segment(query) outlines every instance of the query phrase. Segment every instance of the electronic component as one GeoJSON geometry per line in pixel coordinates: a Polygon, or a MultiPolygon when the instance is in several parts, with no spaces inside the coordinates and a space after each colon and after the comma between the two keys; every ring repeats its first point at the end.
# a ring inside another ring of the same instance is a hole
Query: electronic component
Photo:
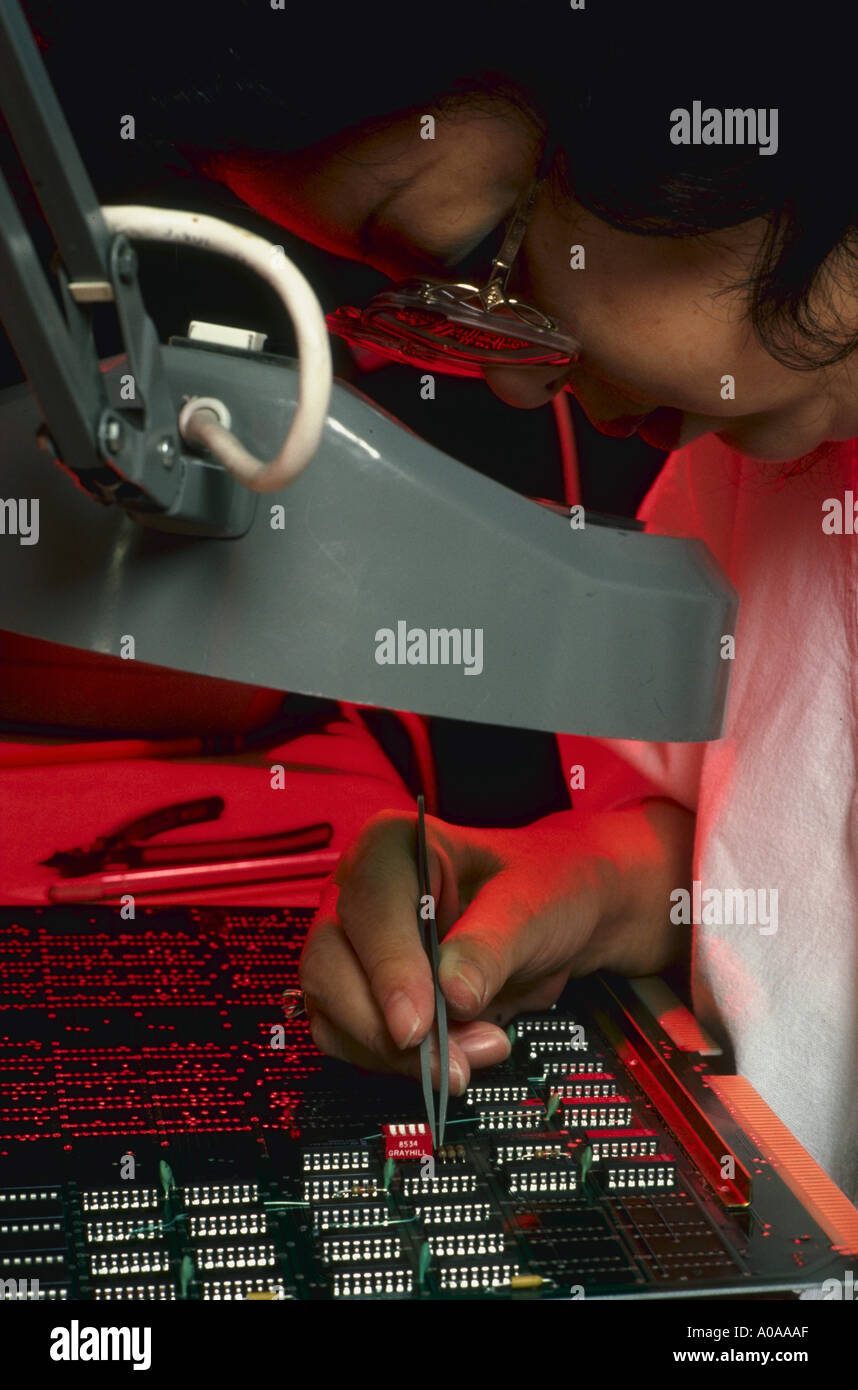
{"type": "Polygon", "coordinates": [[[437,1162],[444,1164],[453,1164],[464,1163],[467,1157],[465,1145],[461,1143],[456,1144],[450,1144],[441,1146],[438,1150],[435,1156],[437,1162]]]}
{"type": "Polygon", "coordinates": [[[526,1015],[517,1021],[515,1028],[517,1038],[550,1038],[562,1035],[571,1035],[578,1037],[584,1033],[583,1027],[573,1019],[561,1013],[542,1015],[526,1015]]]}
{"type": "Polygon", "coordinates": [[[175,1285],[165,1282],[160,1283],[100,1285],[93,1286],[92,1296],[95,1300],[116,1301],[173,1301],[177,1296],[175,1285]]]}
{"type": "Polygon", "coordinates": [[[2,1255],[3,1268],[6,1272],[5,1277],[12,1277],[18,1280],[22,1278],[48,1278],[53,1273],[55,1278],[66,1262],[65,1253],[55,1250],[5,1250],[2,1255]]]}
{"type": "Polygon", "coordinates": [[[382,1125],[385,1144],[385,1158],[397,1161],[410,1161],[432,1156],[433,1150],[432,1136],[428,1125],[424,1123],[398,1123],[382,1125]]]}
{"type": "Polygon", "coordinates": [[[572,1075],[597,1074],[605,1071],[605,1060],[599,1058],[579,1056],[566,1060],[558,1060],[542,1059],[532,1064],[539,1073],[542,1080],[572,1075]]]}
{"type": "Polygon", "coordinates": [[[409,1197],[424,1194],[450,1194],[476,1191],[479,1179],[475,1172],[453,1172],[425,1178],[410,1176],[402,1177],[402,1191],[404,1196],[409,1197]]]}
{"type": "Polygon", "coordinates": [[[647,1191],[653,1189],[665,1190],[675,1187],[677,1182],[676,1162],[669,1157],[661,1154],[651,1157],[641,1157],[606,1161],[605,1170],[605,1180],[608,1191],[647,1191]]]}
{"type": "Polygon", "coordinates": [[[576,1191],[578,1186],[578,1174],[575,1166],[569,1158],[561,1156],[555,1159],[536,1163],[516,1162],[506,1165],[505,1172],[509,1193],[515,1195],[549,1196],[560,1193],[568,1193],[576,1191]]]}
{"type": "Polygon", "coordinates": [[[261,1242],[254,1245],[201,1246],[196,1249],[196,1267],[202,1271],[211,1270],[244,1269],[272,1267],[277,1263],[277,1256],[273,1243],[261,1242]]]}
{"type": "Polygon", "coordinates": [[[169,1253],[165,1247],[148,1246],[140,1249],[110,1249],[91,1254],[89,1264],[92,1277],[122,1278],[133,1275],[160,1273],[166,1273],[169,1268],[169,1253]]]}
{"type": "Polygon", "coordinates": [[[629,1126],[632,1121],[632,1107],[627,1097],[618,1096],[604,1102],[596,1102],[583,1099],[568,1098],[562,1102],[563,1123],[569,1130],[588,1130],[594,1128],[621,1128],[629,1126]]]}
{"type": "Polygon", "coordinates": [[[313,1210],[313,1223],[318,1230],[340,1229],[359,1229],[363,1227],[374,1227],[387,1225],[391,1219],[387,1208],[382,1204],[357,1204],[352,1205],[318,1206],[313,1210]]]}
{"type": "Polygon", "coordinates": [[[563,1078],[562,1085],[552,1084],[549,1095],[558,1095],[562,1098],[609,1098],[617,1095],[617,1085],[615,1079],[605,1074],[598,1076],[590,1076],[573,1073],[563,1078]]]}
{"type": "Polygon", "coordinates": [[[543,1102],[531,1102],[514,1108],[483,1110],[479,1112],[478,1127],[479,1131],[502,1131],[535,1130],[543,1129],[546,1124],[546,1110],[543,1102]]]}
{"type": "Polygon", "coordinates": [[[519,1273],[518,1266],[498,1259],[478,1263],[448,1264],[440,1264],[438,1271],[438,1276],[441,1287],[451,1291],[474,1291],[508,1285],[513,1276],[519,1273]]]}
{"type": "Polygon", "coordinates": [[[303,1183],[304,1200],[308,1202],[318,1202],[341,1201],[351,1198],[372,1198],[380,1194],[379,1180],[373,1175],[365,1173],[348,1174],[344,1173],[336,1176],[305,1179],[303,1183]]]}
{"type": "Polygon", "coordinates": [[[325,1263],[343,1264],[363,1264],[377,1262],[389,1263],[400,1257],[402,1250],[401,1238],[397,1235],[373,1236],[347,1236],[323,1239],[320,1243],[321,1257],[325,1263]]]}
{"type": "Polygon", "coordinates": [[[0,1218],[7,1218],[13,1214],[20,1217],[25,1215],[40,1216],[48,1212],[63,1212],[62,1190],[58,1187],[38,1187],[36,1188],[0,1189],[0,1218]]]}
{"type": "Polygon", "coordinates": [[[259,1199],[258,1186],[254,1183],[229,1183],[218,1184],[191,1185],[184,1190],[184,1199],[186,1207],[223,1207],[242,1206],[258,1204],[259,1199]]]}
{"type": "Polygon", "coordinates": [[[161,1222],[141,1222],[140,1217],[122,1220],[87,1221],[84,1225],[85,1238],[88,1244],[120,1243],[137,1239],[151,1241],[153,1237],[161,1234],[161,1222]]]}
{"type": "Polygon", "coordinates": [[[528,1055],[531,1061],[556,1060],[568,1057],[574,1069],[575,1053],[587,1051],[587,1043],[583,1040],[578,1040],[575,1034],[571,1033],[567,1036],[555,1038],[532,1038],[528,1044],[528,1055]]]}
{"type": "Polygon", "coordinates": [[[439,1234],[431,1233],[426,1237],[433,1256],[470,1257],[501,1253],[505,1247],[505,1238],[503,1232],[499,1231],[479,1229],[445,1231],[439,1234]]]}
{"type": "Polygon", "coordinates": [[[129,1186],[125,1188],[95,1191],[83,1191],[80,1198],[81,1206],[84,1212],[131,1211],[155,1211],[163,1200],[163,1194],[154,1188],[136,1188],[129,1186]]]}
{"type": "Polygon", "coordinates": [[[393,1266],[380,1269],[371,1268],[335,1271],[332,1277],[332,1286],[334,1297],[355,1298],[390,1297],[407,1295],[412,1292],[414,1282],[412,1272],[405,1267],[393,1266]]]}
{"type": "Polygon", "coordinates": [[[632,1157],[657,1154],[660,1141],[658,1136],[653,1130],[642,1129],[602,1130],[593,1129],[586,1132],[586,1140],[592,1151],[592,1160],[595,1165],[606,1158],[632,1157]]]}
{"type": "Polygon", "coordinates": [[[472,1106],[499,1105],[508,1105],[528,1099],[531,1095],[530,1087],[526,1084],[515,1085],[472,1086],[467,1089],[463,1098],[466,1105],[472,1106]]]}
{"type": "Polygon", "coordinates": [[[12,1242],[16,1244],[24,1243],[30,1248],[39,1248],[45,1245],[53,1246],[57,1244],[57,1236],[64,1236],[65,1224],[63,1218],[49,1217],[42,1220],[26,1220],[14,1219],[10,1221],[0,1219],[0,1248],[4,1248],[12,1242]]]}
{"type": "Polygon", "coordinates": [[[316,1173],[355,1172],[369,1169],[371,1164],[370,1150],[343,1145],[338,1147],[328,1146],[303,1150],[302,1156],[302,1165],[304,1173],[316,1173]]]}
{"type": "Polygon", "coordinates": [[[414,1205],[421,1224],[432,1226],[448,1224],[464,1226],[490,1222],[494,1213],[490,1202],[449,1202],[445,1200],[438,1200],[430,1203],[417,1199],[414,1205]]]}
{"type": "Polygon", "coordinates": [[[220,1237],[242,1237],[248,1235],[267,1234],[269,1223],[267,1213],[258,1211],[246,1211],[240,1209],[207,1213],[202,1215],[191,1215],[187,1222],[189,1235],[196,1239],[210,1239],[220,1237]]]}
{"type": "Polygon", "coordinates": [[[386,1138],[428,1137],[384,1133],[384,1116],[417,1114],[419,1090],[409,1079],[357,1072],[317,1052],[303,1018],[289,1022],[286,1049],[270,1046],[284,989],[294,988],[308,910],[138,908],[134,922],[90,906],[0,911],[0,1070],[14,1103],[0,1114],[0,1262],[5,1279],[48,1300],[148,1301],[413,1300],[567,1296],[572,1283],[600,1297],[750,1296],[812,1286],[855,1265],[858,1222],[825,1229],[826,1203],[799,1199],[801,1173],[787,1187],[775,1161],[751,1163],[756,1147],[715,1095],[730,1079],[711,1073],[706,1056],[671,1048],[624,981],[574,980],[558,1009],[513,1020],[511,1056],[449,1101],[445,1144],[416,1160],[386,1155],[386,1138]],[[688,1093],[686,1129],[661,1115],[657,1071],[671,1094],[688,1093]],[[627,1037],[640,1056],[650,1028],[652,1043],[643,1068],[618,1043],[627,1037]],[[723,1153],[736,1153],[736,1177],[727,1185],[719,1175],[723,1153]]]}
{"type": "Polygon", "coordinates": [[[291,1293],[286,1292],[282,1285],[273,1284],[270,1276],[259,1278],[201,1280],[199,1286],[201,1299],[209,1301],[216,1300],[251,1300],[256,1297],[274,1300],[281,1300],[294,1297],[291,1293]]]}
{"type": "Polygon", "coordinates": [[[511,1163],[558,1156],[568,1151],[568,1142],[564,1139],[555,1139],[549,1135],[542,1137],[535,1137],[532,1142],[527,1142],[499,1145],[494,1148],[493,1155],[495,1163],[501,1166],[511,1163]]]}
{"type": "Polygon", "coordinates": [[[33,1275],[16,1279],[3,1279],[2,1301],[65,1301],[71,1296],[68,1284],[45,1284],[37,1273],[33,1275]]]}

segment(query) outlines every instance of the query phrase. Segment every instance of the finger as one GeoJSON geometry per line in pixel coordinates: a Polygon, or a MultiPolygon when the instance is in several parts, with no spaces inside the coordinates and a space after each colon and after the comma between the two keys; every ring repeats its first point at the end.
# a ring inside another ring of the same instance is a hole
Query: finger
{"type": "Polygon", "coordinates": [[[507,875],[501,874],[483,885],[469,906],[441,942],[439,980],[455,1018],[478,1018],[510,976],[525,966],[530,949],[527,931],[523,928],[527,917],[520,905],[511,902],[507,875]]]}
{"type": "MultiPolygon", "coordinates": [[[[300,985],[305,994],[308,1016],[321,1011],[350,1045],[347,1059],[368,1066],[384,1063],[393,1070],[395,1053],[402,1051],[390,1034],[385,1019],[371,993],[366,978],[349,942],[332,919],[315,922],[307,939],[299,970],[300,985]]],[[[501,1030],[487,1023],[474,1022],[450,1029],[450,1054],[461,1071],[467,1071],[461,1064],[466,1061],[482,1068],[506,1060],[510,1050],[509,1041],[501,1030]]]]}
{"type": "Polygon", "coordinates": [[[364,1053],[385,1056],[396,1050],[398,1040],[392,1037],[385,1018],[369,987],[369,983],[359,960],[337,921],[330,916],[316,919],[307,935],[299,967],[300,986],[316,1009],[321,1009],[344,1034],[351,1037],[364,1053]]]}
{"type": "MultiPolygon", "coordinates": [[[[386,1049],[368,1049],[351,1035],[345,1032],[320,1008],[313,1007],[309,1022],[310,1032],[316,1046],[327,1055],[374,1072],[392,1072],[418,1079],[420,1075],[420,1062],[419,1049],[413,1048],[403,1053],[391,1043],[386,1049]]],[[[451,1094],[458,1096],[466,1090],[470,1077],[470,1068],[466,1054],[458,1045],[451,1042],[449,1048],[449,1086],[451,1094]]],[[[440,1087],[440,1065],[436,1042],[434,1040],[430,1059],[432,1082],[435,1089],[440,1087]]]]}
{"type": "Polygon", "coordinates": [[[485,1010],[511,980],[524,989],[559,976],[564,982],[576,939],[575,902],[562,905],[541,899],[542,882],[536,873],[530,883],[522,874],[499,873],[483,885],[441,944],[440,981],[454,1018],[487,1017],[485,1010]]]}
{"type": "Polygon", "coordinates": [[[471,1070],[494,1066],[508,1059],[511,1051],[511,1042],[505,1031],[491,1022],[477,1021],[465,1023],[451,1023],[448,1033],[451,1050],[453,1045],[464,1054],[471,1070]]]}
{"type": "Polygon", "coordinates": [[[480,1017],[481,1022],[494,1024],[504,1029],[516,1015],[550,1009],[562,992],[568,978],[568,969],[564,966],[561,970],[532,983],[524,983],[514,980],[508,981],[490,1002],[480,1017]]]}
{"type": "Polygon", "coordinates": [[[552,976],[547,977],[534,986],[524,987],[506,984],[491,1002],[480,1020],[468,1023],[450,1023],[449,1036],[465,1054],[472,1072],[499,1064],[507,1059],[511,1053],[512,1043],[505,1026],[513,1018],[523,1013],[550,1008],[560,995],[568,977],[568,971],[564,968],[552,976]]]}
{"type": "MultiPolygon", "coordinates": [[[[402,1049],[419,1041],[429,1027],[434,1011],[434,991],[430,988],[428,999],[421,999],[422,1013],[400,1003],[395,997],[395,987],[386,993],[387,1011],[380,1005],[369,984],[363,962],[358,959],[340,917],[340,898],[343,884],[349,881],[348,865],[358,863],[358,842],[341,860],[336,871],[322,886],[319,908],[307,937],[301,963],[302,989],[315,995],[331,1018],[347,1032],[354,1028],[357,1036],[370,1037],[372,1022],[384,1024],[384,1032],[402,1049]]],[[[425,958],[416,923],[416,888],[412,907],[413,933],[421,955],[418,966],[422,969],[425,958]]],[[[348,921],[353,923],[353,913],[347,893],[345,903],[348,921]]],[[[365,838],[362,853],[369,853],[365,838]]],[[[379,853],[377,838],[372,842],[379,853]]]]}
{"type": "MultiPolygon", "coordinates": [[[[343,929],[368,980],[370,991],[382,1012],[393,1040],[403,1048],[420,1041],[431,1025],[434,1013],[434,992],[431,969],[422,941],[417,919],[418,887],[416,859],[415,816],[390,815],[377,818],[363,834],[345,875],[340,879],[337,913],[343,929]]],[[[436,862],[433,882],[442,878],[436,862]]],[[[438,858],[430,850],[430,860],[438,858]]]]}

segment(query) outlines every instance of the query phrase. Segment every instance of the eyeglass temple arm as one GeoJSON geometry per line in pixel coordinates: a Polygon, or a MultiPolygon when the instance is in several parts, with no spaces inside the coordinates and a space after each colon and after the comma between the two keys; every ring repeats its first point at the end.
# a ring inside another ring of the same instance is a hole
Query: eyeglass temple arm
{"type": "Polygon", "coordinates": [[[487,283],[478,293],[485,308],[490,309],[506,301],[506,287],[512,266],[522,243],[532,209],[544,181],[540,179],[533,182],[519,199],[512,213],[507,231],[497,256],[493,260],[487,283]]]}
{"type": "Polygon", "coordinates": [[[546,140],[534,180],[521,196],[513,211],[507,231],[497,257],[493,261],[487,284],[480,292],[480,298],[485,308],[489,309],[506,301],[506,287],[512,266],[520,248],[535,201],[547,177],[557,152],[557,137],[550,137],[546,140]]]}

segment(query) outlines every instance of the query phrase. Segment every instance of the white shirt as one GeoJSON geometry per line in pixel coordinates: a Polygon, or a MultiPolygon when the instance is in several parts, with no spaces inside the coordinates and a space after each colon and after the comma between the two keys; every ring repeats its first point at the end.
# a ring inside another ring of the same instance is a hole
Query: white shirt
{"type": "Polygon", "coordinates": [[[808,472],[782,481],[778,466],[748,461],[709,436],[671,455],[639,511],[649,532],[701,537],[741,594],[734,663],[724,738],[704,744],[654,744],[558,737],[565,770],[582,763],[587,777],[587,794],[572,792],[575,804],[605,810],[652,788],[697,811],[693,877],[706,889],[764,889],[761,901],[770,911],[777,890],[777,930],[739,922],[693,926],[692,987],[695,1013],[714,1038],[731,1043],[737,1068],[852,1201],[858,1199],[858,667],[858,535],[824,533],[824,500],[858,493],[858,440],[832,447],[830,457],[808,472]]]}

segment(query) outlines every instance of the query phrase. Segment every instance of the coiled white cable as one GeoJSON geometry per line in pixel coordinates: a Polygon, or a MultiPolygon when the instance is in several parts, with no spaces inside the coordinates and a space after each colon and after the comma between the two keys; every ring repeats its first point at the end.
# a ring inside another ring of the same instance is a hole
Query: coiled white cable
{"type": "Polygon", "coordinates": [[[281,250],[261,237],[213,217],[172,210],[130,205],[113,205],[100,209],[111,232],[133,238],[173,243],[218,252],[238,260],[265,279],[279,295],[294,324],[299,356],[299,385],[297,411],[277,456],[267,464],[254,457],[229,430],[230,414],[223,402],[210,397],[190,398],[179,416],[179,431],[185,441],[202,445],[242,484],[257,493],[273,492],[290,484],[303,472],[318,448],[327,413],[332,383],[332,365],[328,334],[320,304],[308,282],[281,250]]]}

